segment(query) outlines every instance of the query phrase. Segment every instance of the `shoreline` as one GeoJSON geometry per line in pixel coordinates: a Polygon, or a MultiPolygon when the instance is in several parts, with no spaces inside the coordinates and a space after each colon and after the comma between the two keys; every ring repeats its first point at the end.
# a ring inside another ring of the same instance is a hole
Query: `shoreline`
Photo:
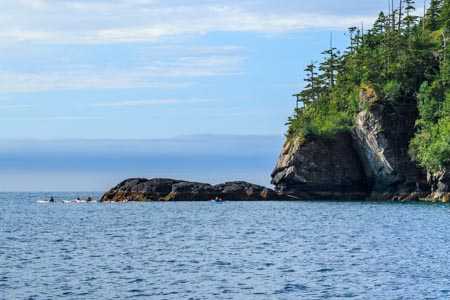
{"type": "Polygon", "coordinates": [[[448,203],[450,194],[437,195],[421,193],[415,193],[396,195],[392,198],[388,197],[383,198],[383,194],[377,195],[377,198],[359,198],[357,194],[352,197],[344,197],[350,193],[332,193],[318,197],[312,192],[297,195],[275,191],[269,188],[243,181],[237,181],[227,182],[215,185],[205,183],[163,178],[155,178],[151,179],[141,178],[131,178],[123,181],[102,195],[100,202],[186,202],[191,201],[196,202],[209,201],[218,197],[230,202],[251,201],[286,201],[290,202],[303,201],[357,202],[387,202],[410,203],[418,202],[423,203],[448,203]]]}

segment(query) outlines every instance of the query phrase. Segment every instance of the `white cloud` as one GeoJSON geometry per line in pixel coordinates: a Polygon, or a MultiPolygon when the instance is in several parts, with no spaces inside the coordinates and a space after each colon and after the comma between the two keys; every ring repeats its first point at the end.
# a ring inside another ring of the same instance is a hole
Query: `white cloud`
{"type": "Polygon", "coordinates": [[[245,57],[238,55],[219,55],[215,56],[211,55],[212,56],[196,56],[178,57],[173,61],[166,63],[157,63],[142,68],[152,76],[161,77],[201,77],[220,76],[241,74],[242,72],[240,68],[245,59],[245,57]]]}
{"type": "MultiPolygon", "coordinates": [[[[58,71],[53,71],[38,70],[34,72],[6,71],[0,70],[0,92],[5,93],[15,93],[60,90],[96,90],[150,88],[169,89],[185,88],[192,85],[191,79],[195,77],[203,77],[224,76],[242,74],[241,66],[245,60],[244,56],[229,54],[190,56],[176,56],[162,60],[156,58],[150,59],[151,62],[140,67],[130,67],[126,69],[113,68],[94,69],[88,66],[73,64],[55,66],[58,71]]],[[[212,51],[216,48],[209,49],[204,51],[212,51]]]]}
{"type": "Polygon", "coordinates": [[[192,84],[188,82],[172,82],[152,81],[142,71],[138,74],[131,71],[121,72],[118,71],[112,72],[105,71],[94,71],[82,73],[66,73],[62,72],[58,73],[30,73],[8,72],[0,72],[0,91],[3,93],[23,93],[62,90],[95,90],[148,88],[169,89],[174,89],[187,87],[192,84]]]}
{"type": "Polygon", "coordinates": [[[33,106],[32,105],[20,104],[14,104],[10,105],[0,105],[0,110],[4,111],[9,110],[29,110],[33,108],[33,106]]]}
{"type": "Polygon", "coordinates": [[[275,5],[273,1],[265,1],[265,4],[257,5],[250,2],[229,1],[225,5],[219,1],[194,2],[174,1],[169,4],[159,1],[131,0],[113,1],[64,1],[52,2],[48,0],[21,0],[15,3],[0,4],[0,19],[8,18],[0,23],[2,27],[0,38],[12,41],[33,41],[46,43],[65,44],[69,43],[92,44],[123,43],[157,41],[161,39],[205,34],[211,32],[254,32],[266,34],[276,34],[312,28],[346,28],[354,24],[371,23],[374,15],[357,14],[353,13],[335,15],[314,10],[306,11],[306,8],[296,7],[293,11],[277,9],[284,4],[275,5]]]}
{"type": "Polygon", "coordinates": [[[91,106],[100,107],[118,107],[137,106],[160,105],[170,105],[187,104],[204,103],[208,103],[215,102],[215,100],[209,99],[161,99],[157,100],[145,100],[125,101],[105,102],[101,102],[95,103],[91,106]]]}
{"type": "Polygon", "coordinates": [[[102,119],[98,117],[80,116],[55,116],[53,117],[45,117],[25,118],[0,118],[0,122],[15,122],[19,121],[22,122],[33,121],[31,122],[40,121],[38,122],[45,121],[70,121],[91,120],[95,120],[102,119]]]}

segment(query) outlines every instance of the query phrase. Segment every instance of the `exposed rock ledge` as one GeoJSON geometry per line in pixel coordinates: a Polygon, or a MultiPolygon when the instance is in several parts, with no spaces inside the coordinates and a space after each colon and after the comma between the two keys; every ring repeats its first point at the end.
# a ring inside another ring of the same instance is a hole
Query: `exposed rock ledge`
{"type": "Polygon", "coordinates": [[[219,197],[225,200],[272,200],[289,199],[289,198],[268,188],[242,181],[228,182],[214,186],[206,183],[192,182],[170,179],[164,179],[158,178],[154,179],[134,178],[125,180],[109,191],[104,194],[101,200],[102,202],[111,201],[115,202],[127,200],[142,201],[203,201],[219,197]]]}
{"type": "Polygon", "coordinates": [[[431,192],[425,200],[431,201],[450,202],[450,168],[444,166],[443,170],[434,174],[428,173],[427,176],[427,180],[431,187],[431,192]]]}
{"type": "Polygon", "coordinates": [[[321,200],[325,199],[338,200],[358,200],[365,199],[370,192],[361,162],[353,146],[351,135],[348,133],[340,133],[328,140],[319,139],[307,140],[300,138],[296,138],[286,143],[275,168],[272,174],[272,182],[276,187],[278,191],[295,196],[301,199],[314,199],[321,200]]]}

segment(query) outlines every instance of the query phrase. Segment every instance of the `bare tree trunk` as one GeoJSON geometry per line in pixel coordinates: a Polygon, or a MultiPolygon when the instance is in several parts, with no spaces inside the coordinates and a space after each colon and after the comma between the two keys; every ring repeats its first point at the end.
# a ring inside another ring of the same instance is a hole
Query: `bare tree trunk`
{"type": "Polygon", "coordinates": [[[426,0],[424,1],[424,5],[423,15],[422,24],[423,22],[422,27],[422,38],[424,38],[425,29],[426,15],[426,0]]]}
{"type": "Polygon", "coordinates": [[[334,87],[334,68],[333,47],[333,36],[331,32],[330,36],[330,40],[331,58],[330,63],[331,61],[331,72],[330,76],[331,82],[331,86],[334,87]]]}
{"type": "Polygon", "coordinates": [[[395,31],[395,13],[394,4],[394,0],[392,0],[391,13],[392,18],[392,22],[391,27],[392,25],[392,31],[395,31]]]}

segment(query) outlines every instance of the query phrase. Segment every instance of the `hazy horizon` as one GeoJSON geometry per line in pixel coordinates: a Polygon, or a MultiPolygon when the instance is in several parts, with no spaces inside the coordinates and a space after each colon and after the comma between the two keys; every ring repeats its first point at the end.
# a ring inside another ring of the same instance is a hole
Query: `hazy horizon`
{"type": "Polygon", "coordinates": [[[270,185],[270,172],[273,167],[284,139],[282,135],[278,136],[263,135],[219,136],[188,136],[164,139],[127,140],[18,140],[0,141],[0,162],[2,166],[0,173],[0,191],[78,191],[82,190],[97,191],[105,191],[128,177],[160,178],[171,178],[215,184],[227,181],[243,180],[266,186],[270,185]]]}

